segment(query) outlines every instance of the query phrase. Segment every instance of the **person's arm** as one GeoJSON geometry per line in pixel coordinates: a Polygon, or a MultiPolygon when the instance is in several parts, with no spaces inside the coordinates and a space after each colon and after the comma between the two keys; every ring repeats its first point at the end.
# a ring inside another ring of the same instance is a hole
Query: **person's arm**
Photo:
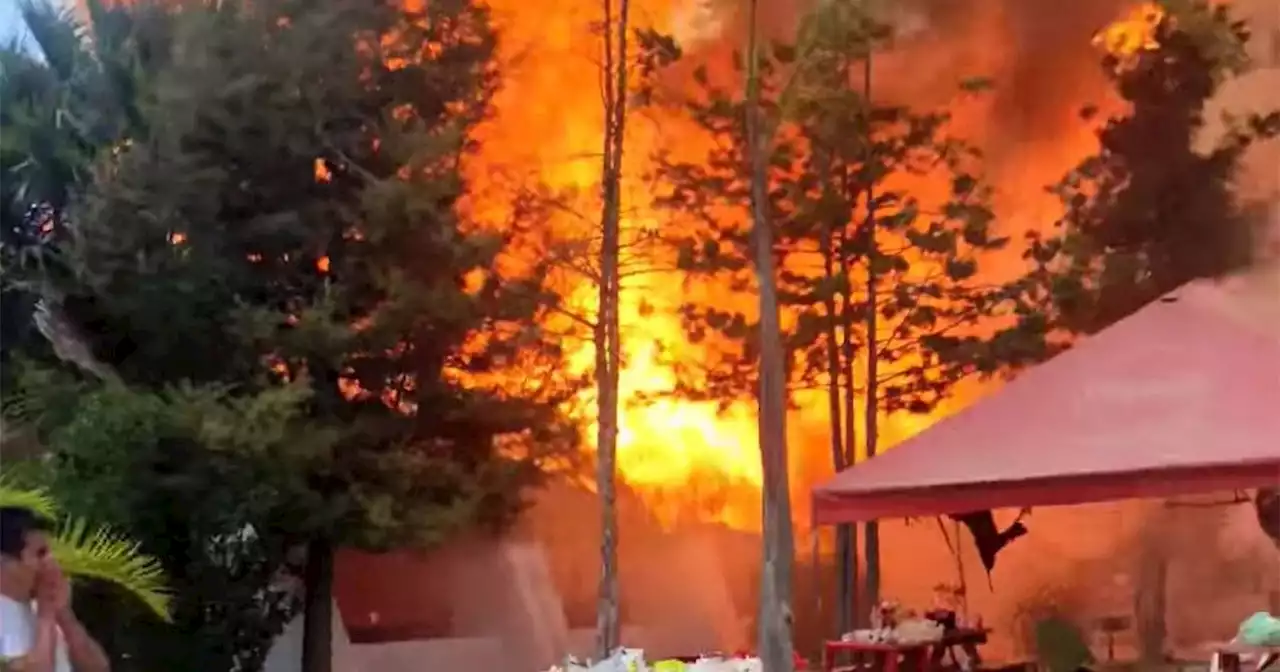
{"type": "Polygon", "coordinates": [[[56,646],[58,638],[58,628],[56,620],[52,614],[37,616],[34,637],[27,652],[9,663],[9,669],[19,672],[55,672],[56,656],[56,646]]]}
{"type": "Polygon", "coordinates": [[[74,672],[110,672],[110,661],[104,650],[79,621],[70,607],[57,612],[56,622],[66,644],[68,656],[74,672]]]}

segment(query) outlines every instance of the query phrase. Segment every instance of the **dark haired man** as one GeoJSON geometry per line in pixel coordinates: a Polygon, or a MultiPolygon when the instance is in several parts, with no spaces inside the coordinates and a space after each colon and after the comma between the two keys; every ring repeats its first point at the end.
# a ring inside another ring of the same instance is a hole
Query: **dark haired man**
{"type": "Polygon", "coordinates": [[[6,661],[9,669],[21,672],[108,672],[110,667],[108,657],[77,619],[70,606],[70,586],[50,552],[49,525],[32,511],[18,507],[0,507],[0,659],[6,661]]]}

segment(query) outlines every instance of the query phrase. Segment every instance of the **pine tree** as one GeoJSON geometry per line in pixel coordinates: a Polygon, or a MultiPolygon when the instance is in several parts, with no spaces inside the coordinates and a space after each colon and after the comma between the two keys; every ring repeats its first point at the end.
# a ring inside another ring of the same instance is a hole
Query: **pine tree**
{"type": "Polygon", "coordinates": [[[758,433],[763,479],[762,554],[758,616],[758,647],[765,672],[786,672],[794,669],[793,613],[791,600],[794,558],[794,538],[790,496],[786,415],[787,407],[785,350],[781,331],[779,295],[773,251],[774,217],[768,195],[769,184],[768,161],[775,131],[773,122],[767,117],[762,103],[761,52],[758,19],[758,0],[749,1],[749,32],[744,106],[745,160],[751,219],[749,264],[755,277],[759,318],[755,329],[758,340],[758,433]]]}
{"type": "MultiPolygon", "coordinates": [[[[1064,213],[1049,235],[1031,234],[1027,254],[1034,267],[1029,284],[1039,302],[1052,308],[1055,326],[1075,333],[1101,330],[1189,281],[1226,275],[1250,263],[1259,217],[1235,192],[1234,181],[1243,157],[1255,143],[1280,135],[1280,111],[1254,112],[1233,119],[1223,137],[1207,151],[1197,148],[1206,125],[1205,108],[1224,82],[1248,69],[1248,27],[1232,17],[1230,6],[1196,0],[1167,0],[1145,15],[1143,40],[1115,43],[1105,31],[1097,42],[1104,49],[1102,67],[1128,110],[1104,120],[1097,131],[1098,151],[1080,162],[1050,189],[1061,199],[1064,213]]],[[[1167,558],[1157,549],[1146,549],[1142,560],[1143,586],[1135,593],[1140,648],[1144,659],[1157,660],[1164,649],[1167,558]]],[[[1086,107],[1081,116],[1094,119],[1097,110],[1086,107]]]]}
{"type": "MultiPolygon", "coordinates": [[[[601,42],[601,74],[604,121],[600,177],[597,193],[573,187],[553,188],[539,177],[530,185],[520,187],[506,233],[532,257],[543,259],[550,270],[549,286],[562,296],[571,296],[584,285],[596,288],[595,311],[567,305],[553,305],[553,319],[543,325],[555,339],[568,343],[589,341],[595,352],[594,370],[585,372],[594,377],[596,419],[596,486],[601,506],[601,572],[598,592],[596,653],[602,660],[620,646],[622,597],[618,577],[617,475],[616,458],[618,433],[619,379],[627,350],[620,333],[623,288],[639,289],[634,280],[659,270],[654,262],[656,237],[652,230],[627,221],[629,193],[623,162],[629,116],[652,103],[658,72],[681,56],[672,37],[648,28],[633,28],[630,4],[624,1],[603,3],[603,19],[594,25],[601,42]]],[[[581,385],[575,372],[568,372],[566,385],[581,385]]]]}
{"type": "MultiPolygon", "coordinates": [[[[1107,44],[1104,33],[1102,67],[1129,110],[1103,121],[1097,132],[1099,152],[1087,157],[1052,187],[1065,207],[1051,235],[1032,235],[1028,256],[1037,266],[1045,300],[1057,308],[1061,325],[1070,330],[1091,332],[1104,327],[1192,279],[1223,275],[1249,262],[1258,217],[1234,192],[1234,180],[1243,155],[1257,142],[1280,135],[1280,112],[1254,112],[1238,116],[1217,144],[1206,151],[1197,149],[1197,139],[1206,126],[1205,107],[1224,82],[1247,69],[1246,48],[1250,35],[1246,24],[1233,18],[1229,7],[1195,0],[1181,0],[1147,16],[1149,37],[1141,47],[1107,44]]],[[[1096,116],[1094,107],[1081,112],[1087,120],[1096,116]]]]}
{"type": "Polygon", "coordinates": [[[459,218],[456,204],[463,188],[457,164],[470,148],[466,130],[483,114],[492,83],[491,40],[485,12],[464,0],[407,8],[396,1],[268,2],[185,3],[172,11],[172,56],[142,91],[146,131],[98,159],[92,182],[66,212],[71,235],[56,250],[69,275],[40,279],[54,283],[62,311],[138,403],[188,386],[240,414],[245,428],[267,420],[254,400],[292,390],[270,406],[278,421],[258,427],[269,435],[213,452],[213,441],[182,423],[159,439],[188,446],[158,490],[178,481],[209,496],[264,497],[268,527],[254,527],[274,550],[306,547],[304,670],[328,670],[333,552],[340,545],[380,548],[435,543],[463,525],[503,525],[519,509],[522,489],[539,481],[543,456],[567,445],[571,432],[556,411],[563,391],[536,382],[559,361],[559,350],[531,325],[553,303],[535,266],[527,277],[500,276],[493,263],[504,241],[459,218]],[[229,460],[225,469],[264,477],[262,488],[239,492],[245,480],[227,478],[224,491],[214,465],[229,460]]]}
{"type": "MultiPolygon", "coordinates": [[[[1024,301],[1021,283],[997,284],[979,273],[982,260],[1008,243],[994,233],[989,189],[981,184],[977,152],[946,134],[948,116],[868,101],[865,83],[869,48],[887,32],[855,3],[828,3],[810,17],[797,45],[777,44],[762,69],[764,105],[785,119],[768,160],[768,189],[780,305],[793,327],[786,336],[789,389],[826,388],[832,412],[833,457],[852,456],[855,432],[854,398],[864,401],[863,445],[875,446],[876,420],[894,413],[931,413],[966,376],[995,374],[1045,356],[1047,321],[1024,301]],[[854,376],[856,362],[866,367],[863,377],[854,376]]],[[[741,96],[711,84],[705,72],[697,73],[705,89],[690,105],[691,114],[718,142],[706,162],[677,162],[664,157],[661,172],[671,188],[663,204],[703,224],[688,227],[677,241],[682,267],[692,275],[716,278],[732,287],[749,288],[751,238],[740,210],[749,199],[748,150],[737,121],[745,112],[741,96]]],[[[713,305],[687,304],[683,314],[695,341],[715,334],[724,354],[687,385],[687,391],[719,398],[741,395],[757,383],[755,316],[726,300],[713,305]]],[[[868,594],[875,595],[875,542],[868,540],[868,594]]]]}
{"type": "Polygon", "coordinates": [[[601,501],[601,573],[598,600],[596,653],[602,661],[621,645],[620,590],[618,575],[616,489],[616,458],[618,427],[619,372],[622,357],[619,329],[622,164],[627,116],[628,90],[629,0],[619,0],[616,12],[612,0],[604,0],[602,30],[605,129],[601,187],[600,247],[598,297],[594,334],[597,393],[597,488],[601,501]]]}

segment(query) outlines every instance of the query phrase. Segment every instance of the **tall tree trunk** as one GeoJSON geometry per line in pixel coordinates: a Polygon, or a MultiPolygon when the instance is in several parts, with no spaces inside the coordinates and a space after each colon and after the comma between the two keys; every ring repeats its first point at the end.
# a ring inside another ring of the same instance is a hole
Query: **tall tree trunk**
{"type": "MultiPolygon", "coordinates": [[[[826,330],[827,386],[833,468],[837,473],[845,469],[848,465],[844,443],[844,418],[841,402],[841,360],[836,322],[838,318],[833,282],[835,270],[834,224],[828,220],[823,229],[821,242],[824,265],[824,275],[831,292],[824,301],[827,318],[826,330]]],[[[840,524],[836,528],[837,585],[837,637],[852,630],[852,621],[854,592],[850,524],[840,524]]],[[[830,184],[829,175],[823,175],[823,184],[830,184]]]]}
{"type": "Polygon", "coordinates": [[[308,544],[304,581],[304,619],[301,668],[302,672],[330,672],[332,668],[332,598],[334,550],[331,541],[318,537],[308,544]]]}
{"type": "Polygon", "coordinates": [[[959,606],[960,613],[967,623],[969,616],[969,607],[967,581],[963,555],[961,524],[958,520],[952,520],[953,532],[952,537],[955,541],[955,556],[958,580],[957,587],[960,592],[959,606]]]}
{"type": "Polygon", "coordinates": [[[1167,590],[1169,557],[1162,537],[1165,519],[1163,507],[1148,516],[1140,543],[1134,599],[1134,605],[1140,669],[1153,670],[1163,667],[1167,630],[1167,590]]]}
{"type": "MultiPolygon", "coordinates": [[[[867,246],[866,263],[866,285],[867,299],[866,322],[867,348],[865,418],[864,426],[867,458],[873,458],[877,452],[878,430],[878,330],[877,287],[878,276],[877,263],[878,251],[876,231],[877,223],[876,218],[874,176],[868,167],[873,153],[872,146],[871,112],[872,70],[871,55],[869,51],[864,63],[864,103],[867,107],[866,135],[867,161],[864,170],[866,209],[865,233],[867,246]]],[[[866,524],[866,597],[869,607],[873,608],[880,600],[880,562],[878,521],[871,521],[866,524]]]]}
{"type": "Polygon", "coordinates": [[[751,180],[750,187],[755,267],[759,290],[760,381],[759,386],[759,439],[762,461],[763,485],[763,559],[758,624],[758,646],[764,672],[792,672],[794,663],[793,656],[791,596],[794,546],[790,502],[786,428],[785,356],[781,338],[768,197],[767,151],[771,140],[761,117],[758,33],[758,0],[749,0],[749,63],[747,72],[745,117],[751,180]]]}
{"type": "MultiPolygon", "coordinates": [[[[855,381],[855,353],[852,291],[849,281],[851,277],[848,254],[845,250],[847,230],[842,233],[839,246],[841,268],[846,281],[841,317],[842,323],[843,382],[845,463],[851,466],[856,464],[857,422],[855,411],[856,390],[855,381]]],[[[850,558],[850,584],[853,591],[852,602],[854,613],[854,625],[862,624],[868,610],[863,608],[862,601],[864,591],[860,590],[861,576],[858,549],[858,525],[849,525],[848,542],[850,558]]],[[[842,182],[847,186],[847,176],[842,182]]]]}
{"type": "Polygon", "coordinates": [[[616,445],[618,433],[618,390],[621,355],[619,339],[620,251],[620,187],[627,98],[627,35],[629,0],[619,0],[616,18],[612,0],[604,0],[603,50],[605,123],[601,191],[602,197],[600,278],[598,308],[595,332],[598,420],[597,446],[598,450],[597,486],[601,501],[601,571],[598,598],[596,647],[598,656],[603,659],[620,646],[620,590],[618,572],[616,495],[616,445]]]}

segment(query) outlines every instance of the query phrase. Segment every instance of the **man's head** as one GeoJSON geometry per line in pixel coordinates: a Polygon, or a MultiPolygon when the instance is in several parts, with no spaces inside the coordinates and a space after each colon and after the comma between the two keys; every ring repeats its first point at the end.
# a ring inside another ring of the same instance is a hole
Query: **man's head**
{"type": "Polygon", "coordinates": [[[12,597],[33,598],[40,571],[50,562],[49,523],[29,509],[21,507],[0,507],[0,590],[12,597]]]}

